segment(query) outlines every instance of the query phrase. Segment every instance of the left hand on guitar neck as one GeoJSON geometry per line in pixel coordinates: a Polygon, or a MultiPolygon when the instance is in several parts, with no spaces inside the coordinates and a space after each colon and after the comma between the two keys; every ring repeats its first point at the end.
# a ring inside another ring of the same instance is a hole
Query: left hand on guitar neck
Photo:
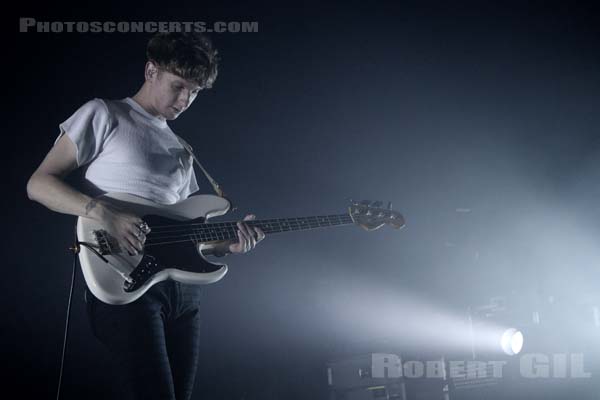
{"type": "Polygon", "coordinates": [[[237,235],[238,237],[238,242],[226,241],[220,243],[213,248],[213,254],[216,256],[223,256],[229,253],[238,254],[242,254],[250,251],[261,241],[265,238],[265,234],[259,227],[252,227],[242,221],[248,221],[254,220],[257,216],[250,214],[245,216],[243,220],[237,223],[238,229],[237,235]]]}

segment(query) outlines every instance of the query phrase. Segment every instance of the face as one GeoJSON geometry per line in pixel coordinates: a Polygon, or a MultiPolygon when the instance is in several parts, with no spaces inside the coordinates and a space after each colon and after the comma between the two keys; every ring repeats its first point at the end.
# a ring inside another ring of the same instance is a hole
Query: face
{"type": "Polygon", "coordinates": [[[201,89],[197,82],[183,79],[179,76],[158,68],[150,63],[148,74],[151,91],[152,102],[155,112],[167,120],[174,120],[190,106],[201,89]]]}

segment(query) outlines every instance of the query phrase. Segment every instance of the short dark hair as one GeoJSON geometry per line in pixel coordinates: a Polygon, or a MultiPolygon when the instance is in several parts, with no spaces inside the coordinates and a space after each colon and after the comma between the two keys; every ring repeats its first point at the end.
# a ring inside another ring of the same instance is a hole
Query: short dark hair
{"type": "Polygon", "coordinates": [[[194,32],[188,33],[170,32],[168,33],[159,33],[155,35],[149,40],[146,51],[147,58],[161,68],[185,79],[197,82],[203,88],[211,88],[217,76],[219,59],[217,50],[213,48],[211,41],[207,36],[194,32]]]}

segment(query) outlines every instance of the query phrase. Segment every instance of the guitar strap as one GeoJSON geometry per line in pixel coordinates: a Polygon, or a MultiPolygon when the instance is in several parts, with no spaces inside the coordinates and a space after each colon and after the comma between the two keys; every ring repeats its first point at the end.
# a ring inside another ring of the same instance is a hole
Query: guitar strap
{"type": "Polygon", "coordinates": [[[219,185],[206,170],[199,161],[195,155],[191,146],[187,142],[177,135],[175,134],[176,137],[180,143],[186,150],[191,156],[196,164],[201,170],[213,188],[217,195],[226,199],[230,202],[231,207],[231,211],[235,210],[233,203],[226,195],[219,185]]]}

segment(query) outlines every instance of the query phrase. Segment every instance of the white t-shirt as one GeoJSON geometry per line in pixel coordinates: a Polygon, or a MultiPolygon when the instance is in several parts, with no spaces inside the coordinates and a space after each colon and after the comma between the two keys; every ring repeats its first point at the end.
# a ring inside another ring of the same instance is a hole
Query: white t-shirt
{"type": "Polygon", "coordinates": [[[166,122],[148,113],[134,100],[128,97],[122,100],[111,100],[93,99],[82,106],[68,119],[59,125],[61,132],[57,139],[66,133],[77,147],[77,166],[89,165],[84,177],[103,192],[124,192],[140,196],[162,204],[173,204],[186,198],[198,189],[191,156],[181,144],[166,122]]]}

